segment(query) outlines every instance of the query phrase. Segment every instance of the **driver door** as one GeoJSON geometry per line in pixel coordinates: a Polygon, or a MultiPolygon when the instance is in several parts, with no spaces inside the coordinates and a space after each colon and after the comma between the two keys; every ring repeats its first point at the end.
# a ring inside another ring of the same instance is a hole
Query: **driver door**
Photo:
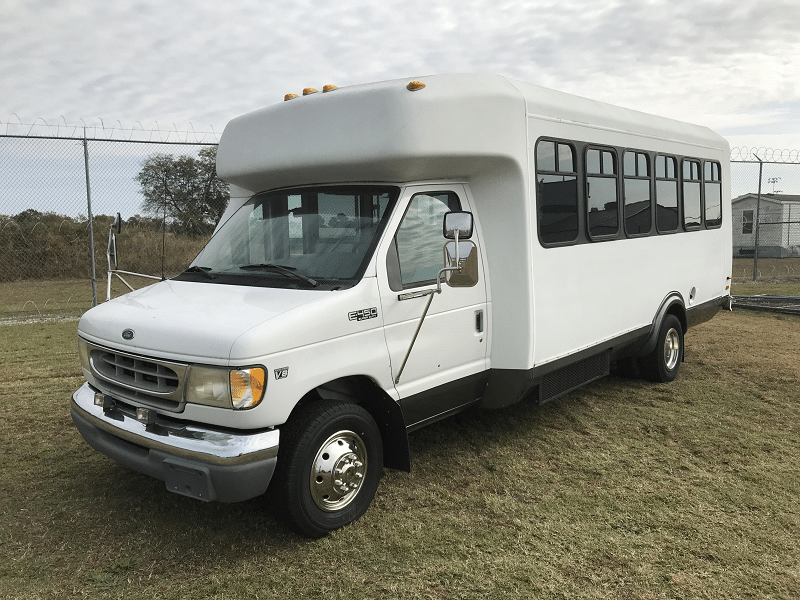
{"type": "MultiPolygon", "coordinates": [[[[486,382],[487,312],[485,279],[479,244],[478,283],[472,287],[451,288],[443,283],[441,294],[434,294],[429,309],[398,382],[398,375],[430,295],[415,297],[415,293],[436,289],[436,275],[444,265],[443,217],[447,211],[469,210],[465,188],[459,184],[414,186],[405,189],[397,213],[402,218],[393,220],[392,236],[384,238],[379,255],[378,274],[386,340],[391,362],[392,376],[407,426],[411,428],[443,416],[473,402],[481,396],[486,382]]],[[[477,245],[477,234],[473,238],[477,245]]]]}

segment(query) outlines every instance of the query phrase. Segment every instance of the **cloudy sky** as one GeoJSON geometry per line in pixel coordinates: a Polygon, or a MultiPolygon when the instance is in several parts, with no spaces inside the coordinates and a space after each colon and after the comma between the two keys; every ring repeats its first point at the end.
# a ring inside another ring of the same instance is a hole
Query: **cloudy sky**
{"type": "Polygon", "coordinates": [[[97,123],[151,127],[222,131],[227,121],[238,115],[282,100],[283,94],[334,82],[339,86],[449,72],[484,72],[497,74],[710,127],[729,138],[731,145],[800,149],[800,2],[796,0],[569,0],[551,1],[455,0],[341,0],[334,2],[303,0],[0,0],[0,134],[8,122],[97,123]]]}

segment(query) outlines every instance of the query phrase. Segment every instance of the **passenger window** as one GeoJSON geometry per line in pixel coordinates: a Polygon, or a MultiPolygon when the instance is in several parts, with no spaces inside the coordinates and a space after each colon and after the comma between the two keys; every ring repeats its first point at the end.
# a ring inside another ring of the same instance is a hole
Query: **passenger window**
{"type": "Polygon", "coordinates": [[[536,190],[539,234],[542,244],[556,244],[574,242],[578,235],[578,198],[577,177],[574,148],[569,144],[541,139],[536,146],[537,180],[536,190]]]}
{"type": "Polygon", "coordinates": [[[676,159],[670,156],[656,155],[656,226],[659,233],[672,232],[678,230],[678,186],[676,166],[676,159]]]}
{"type": "Polygon", "coordinates": [[[704,163],[704,183],[705,205],[705,223],[707,228],[713,228],[721,226],[722,219],[721,210],[721,188],[720,167],[719,163],[708,161],[704,163]]]}
{"type": "Polygon", "coordinates": [[[686,230],[699,229],[702,225],[701,183],[700,176],[700,161],[683,159],[683,200],[684,226],[686,230]]]}
{"type": "Polygon", "coordinates": [[[605,149],[589,148],[587,152],[587,164],[586,168],[587,176],[587,217],[589,235],[591,239],[614,236],[619,232],[619,220],[616,157],[615,151],[605,149]]]}
{"type": "Polygon", "coordinates": [[[650,180],[651,171],[648,154],[642,152],[626,151],[624,155],[624,218],[626,235],[633,237],[649,234],[651,227],[651,216],[652,212],[651,203],[650,180]]]}
{"type": "Polygon", "coordinates": [[[416,193],[412,198],[395,237],[396,248],[399,261],[402,289],[436,282],[436,275],[443,265],[442,249],[446,241],[443,237],[443,217],[449,211],[460,211],[461,206],[458,196],[453,192],[438,192],[416,193]]]}

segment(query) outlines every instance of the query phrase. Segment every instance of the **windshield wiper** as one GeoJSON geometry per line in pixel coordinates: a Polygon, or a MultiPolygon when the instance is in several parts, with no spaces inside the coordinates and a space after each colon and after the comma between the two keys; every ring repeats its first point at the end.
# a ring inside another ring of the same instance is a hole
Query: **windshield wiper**
{"type": "Polygon", "coordinates": [[[196,266],[191,266],[185,269],[182,273],[199,273],[205,275],[209,279],[216,279],[218,276],[211,273],[212,269],[209,267],[204,267],[194,265],[196,266]]]}
{"type": "Polygon", "coordinates": [[[287,266],[279,265],[271,263],[261,263],[255,264],[241,266],[238,268],[245,270],[251,270],[274,269],[284,274],[298,278],[305,281],[314,287],[319,285],[318,281],[296,272],[296,268],[287,266]]]}

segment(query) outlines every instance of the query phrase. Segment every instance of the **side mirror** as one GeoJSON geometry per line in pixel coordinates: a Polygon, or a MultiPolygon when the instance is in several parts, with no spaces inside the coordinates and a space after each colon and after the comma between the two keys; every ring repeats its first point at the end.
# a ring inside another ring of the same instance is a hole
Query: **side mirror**
{"type": "Polygon", "coordinates": [[[474,242],[467,240],[457,242],[453,241],[447,242],[444,247],[445,283],[451,287],[471,287],[477,284],[479,280],[478,267],[478,255],[477,248],[474,242]],[[458,244],[458,253],[456,253],[456,244],[458,244]]]}
{"type": "Polygon", "coordinates": [[[107,250],[108,269],[109,271],[118,269],[118,262],[116,244],[116,240],[112,229],[109,233],[108,245],[107,250]]]}
{"type": "Polygon", "coordinates": [[[445,213],[443,223],[443,236],[447,239],[456,240],[456,232],[458,232],[458,239],[463,240],[471,238],[473,233],[473,215],[469,212],[461,211],[459,212],[449,212],[445,213]]]}
{"type": "Polygon", "coordinates": [[[109,232],[107,251],[108,269],[110,271],[118,269],[118,262],[115,236],[114,231],[119,234],[121,231],[121,226],[122,222],[120,213],[117,213],[110,227],[109,232]]]}

